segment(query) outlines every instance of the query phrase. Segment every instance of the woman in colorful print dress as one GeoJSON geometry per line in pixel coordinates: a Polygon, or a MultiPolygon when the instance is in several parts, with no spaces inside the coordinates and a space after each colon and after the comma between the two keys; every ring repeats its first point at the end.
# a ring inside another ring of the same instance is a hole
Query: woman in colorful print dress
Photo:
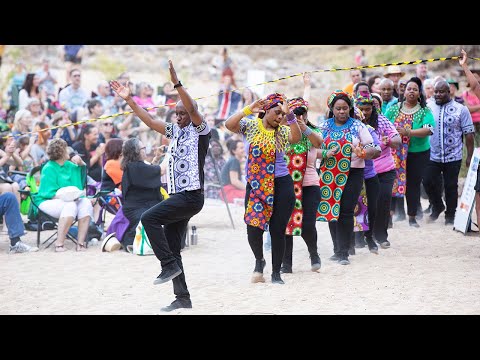
{"type": "Polygon", "coordinates": [[[413,77],[407,82],[403,101],[391,106],[384,115],[391,121],[402,138],[402,144],[397,150],[393,151],[396,171],[396,178],[394,182],[392,193],[392,209],[394,208],[396,199],[406,197],[407,203],[407,211],[409,219],[409,225],[415,227],[419,227],[415,217],[417,212],[417,208],[420,201],[420,187],[423,176],[423,172],[430,158],[430,144],[429,137],[433,134],[433,130],[435,123],[431,110],[427,107],[421,81],[418,77],[413,77]]]}
{"type": "Polygon", "coordinates": [[[316,213],[320,199],[319,177],[316,170],[317,148],[321,147],[323,139],[319,133],[319,129],[308,121],[308,102],[299,97],[289,100],[288,104],[290,111],[293,111],[297,118],[298,123],[302,132],[302,140],[296,144],[289,144],[285,153],[287,165],[294,184],[295,198],[296,196],[295,206],[289,221],[286,231],[286,246],[281,269],[281,273],[292,273],[293,236],[301,236],[305,242],[310,256],[311,266],[311,270],[315,272],[321,268],[321,261],[318,253],[317,246],[316,213]]]}
{"type": "Polygon", "coordinates": [[[293,188],[293,181],[290,175],[284,158],[284,154],[287,143],[296,144],[301,138],[301,132],[294,113],[288,110],[287,98],[282,94],[274,93],[247,106],[227,119],[225,125],[230,131],[243,134],[246,138],[248,151],[247,168],[247,181],[244,219],[247,225],[248,240],[256,261],[252,282],[265,282],[263,271],[266,263],[263,254],[263,231],[270,231],[272,247],[272,283],[284,284],[280,274],[280,270],[285,248],[285,234],[287,225],[295,204],[295,196],[293,188]],[[255,119],[246,119],[253,113],[259,113],[255,119]],[[287,125],[280,125],[286,116],[287,125]]]}
{"type": "Polygon", "coordinates": [[[354,211],[362,187],[364,175],[364,159],[371,159],[376,152],[372,138],[366,126],[361,121],[354,119],[354,108],[353,100],[348,93],[336,89],[329,97],[327,103],[330,110],[329,118],[319,125],[324,140],[322,154],[322,161],[320,167],[320,184],[321,199],[317,212],[317,221],[329,221],[329,227],[334,247],[334,255],[329,259],[336,260],[343,265],[349,265],[348,254],[349,246],[353,235],[354,211]],[[334,154],[330,151],[335,148],[334,154]]]}

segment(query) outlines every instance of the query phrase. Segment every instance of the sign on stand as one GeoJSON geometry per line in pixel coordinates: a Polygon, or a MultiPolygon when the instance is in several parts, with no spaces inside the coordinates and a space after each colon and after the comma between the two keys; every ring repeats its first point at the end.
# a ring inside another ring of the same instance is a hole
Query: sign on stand
{"type": "Polygon", "coordinates": [[[469,221],[471,217],[472,211],[474,206],[476,190],[474,189],[476,182],[477,174],[477,170],[479,165],[480,159],[480,148],[476,148],[473,154],[468,173],[465,182],[462,194],[458,205],[456,211],[454,222],[454,229],[463,233],[466,234],[468,230],[469,221]]]}

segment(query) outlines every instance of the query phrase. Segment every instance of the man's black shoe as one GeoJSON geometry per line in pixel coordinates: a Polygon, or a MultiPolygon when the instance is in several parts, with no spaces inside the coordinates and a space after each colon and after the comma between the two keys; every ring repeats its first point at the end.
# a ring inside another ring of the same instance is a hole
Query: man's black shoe
{"type": "Polygon", "coordinates": [[[384,249],[386,249],[390,248],[391,245],[389,241],[387,240],[388,241],[380,242],[379,243],[380,247],[384,249]]]}
{"type": "Polygon", "coordinates": [[[192,304],[191,301],[183,300],[178,300],[178,299],[174,301],[169,305],[160,309],[164,312],[168,312],[181,308],[192,308],[192,304]]]}
{"type": "Polygon", "coordinates": [[[292,268],[292,266],[288,264],[282,264],[280,271],[282,273],[293,273],[292,268]]]}
{"type": "Polygon", "coordinates": [[[272,283],[277,284],[284,284],[284,282],[281,277],[280,274],[280,272],[272,272],[271,279],[272,279],[272,283]]]}
{"type": "Polygon", "coordinates": [[[332,261],[336,261],[340,260],[340,255],[336,253],[335,253],[328,259],[332,261]]]}
{"type": "Polygon", "coordinates": [[[355,248],[363,248],[367,245],[365,240],[365,236],[362,235],[358,236],[355,233],[355,248]]]}
{"type": "Polygon", "coordinates": [[[372,239],[366,238],[366,241],[370,252],[376,254],[378,254],[378,248],[374,240],[372,239]]]}
{"type": "Polygon", "coordinates": [[[438,209],[434,207],[433,206],[432,211],[429,217],[430,221],[434,221],[438,219],[439,215],[445,210],[445,207],[442,203],[442,207],[438,208],[438,209]]]}
{"type": "Polygon", "coordinates": [[[321,262],[320,257],[318,253],[317,253],[310,256],[311,262],[311,271],[316,272],[321,269],[321,262]]]}
{"type": "Polygon", "coordinates": [[[178,276],[182,273],[182,270],[179,268],[177,264],[173,265],[175,266],[170,266],[162,270],[159,276],[155,279],[153,284],[156,285],[164,283],[169,281],[178,276]]]}
{"type": "Polygon", "coordinates": [[[454,218],[449,217],[445,217],[445,225],[454,225],[454,218]]]}

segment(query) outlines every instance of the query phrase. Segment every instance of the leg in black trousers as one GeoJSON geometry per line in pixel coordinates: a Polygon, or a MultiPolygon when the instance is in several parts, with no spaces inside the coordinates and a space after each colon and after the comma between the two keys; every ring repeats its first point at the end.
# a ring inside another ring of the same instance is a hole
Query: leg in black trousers
{"type": "MultiPolygon", "coordinates": [[[[293,188],[293,181],[290,175],[275,178],[275,184],[273,210],[269,225],[269,231],[271,236],[272,254],[272,282],[275,274],[276,279],[280,278],[280,269],[285,249],[285,233],[287,225],[295,203],[295,196],[293,188]]],[[[263,259],[263,230],[258,228],[247,225],[247,230],[248,240],[253,253],[257,261],[254,273],[263,273],[263,268],[261,268],[262,272],[258,271],[263,259]]],[[[250,184],[247,184],[247,189],[245,202],[247,203],[249,194],[251,190],[250,184]]]]}
{"type": "Polygon", "coordinates": [[[378,243],[383,243],[388,241],[388,227],[392,197],[391,196],[393,185],[396,176],[395,169],[387,172],[383,173],[377,175],[379,180],[379,188],[377,201],[377,205],[375,217],[375,222],[373,228],[373,235],[378,243]]]}
{"type": "Polygon", "coordinates": [[[460,161],[450,162],[444,164],[443,177],[445,189],[446,209],[445,216],[446,220],[449,220],[453,222],[458,202],[458,179],[459,173],[461,166],[461,159],[460,161]]]}
{"type": "Polygon", "coordinates": [[[189,219],[185,219],[174,223],[168,224],[164,226],[164,230],[170,249],[172,253],[175,258],[176,262],[182,271],[180,275],[172,279],[173,285],[173,289],[177,299],[184,300],[190,300],[190,296],[189,292],[187,288],[181,255],[181,246],[182,240],[185,235],[188,225],[189,219]]]}
{"type": "MultiPolygon", "coordinates": [[[[303,208],[302,231],[302,237],[306,244],[311,259],[312,265],[321,263],[318,255],[316,223],[316,214],[320,200],[320,186],[308,186],[303,188],[302,206],[303,208]]],[[[293,235],[286,235],[285,250],[282,265],[282,272],[287,273],[292,273],[293,235]]],[[[318,270],[318,264],[315,268],[318,270]]]]}
{"type": "Polygon", "coordinates": [[[424,182],[424,187],[427,194],[432,205],[432,212],[430,216],[430,220],[435,221],[441,212],[446,209],[442,199],[442,189],[440,181],[442,169],[442,164],[429,160],[428,164],[426,168],[424,182]]]}
{"type": "Polygon", "coordinates": [[[190,218],[202,210],[204,202],[204,195],[198,191],[185,191],[172,195],[167,199],[143,213],[141,220],[154,252],[158,260],[161,262],[162,272],[155,283],[163,283],[165,278],[169,278],[174,280],[174,291],[177,299],[188,300],[190,296],[187,289],[180,253],[182,237],[185,235],[187,225],[190,218]],[[180,269],[180,274],[176,275],[172,278],[168,274],[177,274],[180,269]],[[176,276],[180,278],[175,281],[176,276]]]}
{"type": "Polygon", "coordinates": [[[420,199],[420,183],[421,185],[424,170],[428,163],[430,155],[430,149],[425,151],[416,153],[409,152],[407,156],[407,167],[406,172],[407,184],[406,189],[407,211],[409,218],[409,224],[415,227],[419,227],[419,226],[415,219],[420,199]]]}
{"type": "Polygon", "coordinates": [[[365,180],[367,199],[368,223],[369,229],[365,233],[365,237],[372,240],[374,226],[376,219],[376,209],[380,186],[379,179],[377,175],[365,180]]]}
{"type": "Polygon", "coordinates": [[[354,210],[360,194],[363,182],[364,170],[363,168],[351,168],[340,202],[340,212],[338,221],[334,222],[329,222],[329,228],[336,253],[340,261],[345,260],[347,261],[345,264],[348,264],[348,251],[353,234],[353,226],[354,222],[353,218],[354,214],[354,210]]]}
{"type": "Polygon", "coordinates": [[[278,178],[275,178],[275,192],[272,217],[271,217],[269,230],[271,235],[272,243],[272,273],[279,273],[285,249],[285,232],[292,212],[295,204],[295,197],[293,185],[293,181],[290,175],[289,175],[278,178]]]}

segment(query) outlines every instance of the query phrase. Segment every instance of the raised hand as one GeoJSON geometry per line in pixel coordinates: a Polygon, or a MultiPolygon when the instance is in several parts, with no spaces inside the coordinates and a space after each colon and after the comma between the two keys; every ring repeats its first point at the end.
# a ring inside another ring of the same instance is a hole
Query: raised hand
{"type": "Polygon", "coordinates": [[[363,146],[360,142],[358,145],[353,148],[355,154],[360,158],[364,158],[365,154],[365,149],[364,151],[363,146]]]}
{"type": "Polygon", "coordinates": [[[311,81],[311,76],[309,72],[304,72],[303,75],[304,86],[307,87],[307,86],[311,86],[310,79],[311,81]]]}
{"type": "Polygon", "coordinates": [[[267,103],[266,99],[259,99],[249,105],[250,109],[253,113],[257,113],[264,112],[263,108],[266,104],[267,103]]]}
{"type": "Polygon", "coordinates": [[[281,107],[283,112],[285,115],[291,112],[290,111],[288,108],[288,101],[287,97],[283,94],[282,95],[283,103],[281,107]]]}
{"type": "Polygon", "coordinates": [[[333,145],[331,149],[327,151],[327,157],[331,157],[335,155],[338,152],[339,148],[337,145],[333,145]]]}
{"type": "Polygon", "coordinates": [[[458,60],[460,61],[459,62],[460,66],[464,66],[462,65],[466,64],[467,58],[467,54],[465,50],[463,48],[461,51],[462,58],[458,60]]]}
{"type": "Polygon", "coordinates": [[[178,83],[179,81],[176,72],[174,68],[173,63],[171,60],[168,60],[169,68],[170,73],[171,81],[174,85],[178,83]]]}
{"type": "Polygon", "coordinates": [[[118,81],[114,80],[113,80],[109,82],[111,87],[123,100],[127,100],[130,96],[131,94],[129,85],[129,81],[127,81],[126,86],[121,85],[118,81]]]}
{"type": "Polygon", "coordinates": [[[304,119],[303,115],[299,115],[301,116],[297,116],[297,122],[302,132],[307,128],[306,123],[304,119]]]}

